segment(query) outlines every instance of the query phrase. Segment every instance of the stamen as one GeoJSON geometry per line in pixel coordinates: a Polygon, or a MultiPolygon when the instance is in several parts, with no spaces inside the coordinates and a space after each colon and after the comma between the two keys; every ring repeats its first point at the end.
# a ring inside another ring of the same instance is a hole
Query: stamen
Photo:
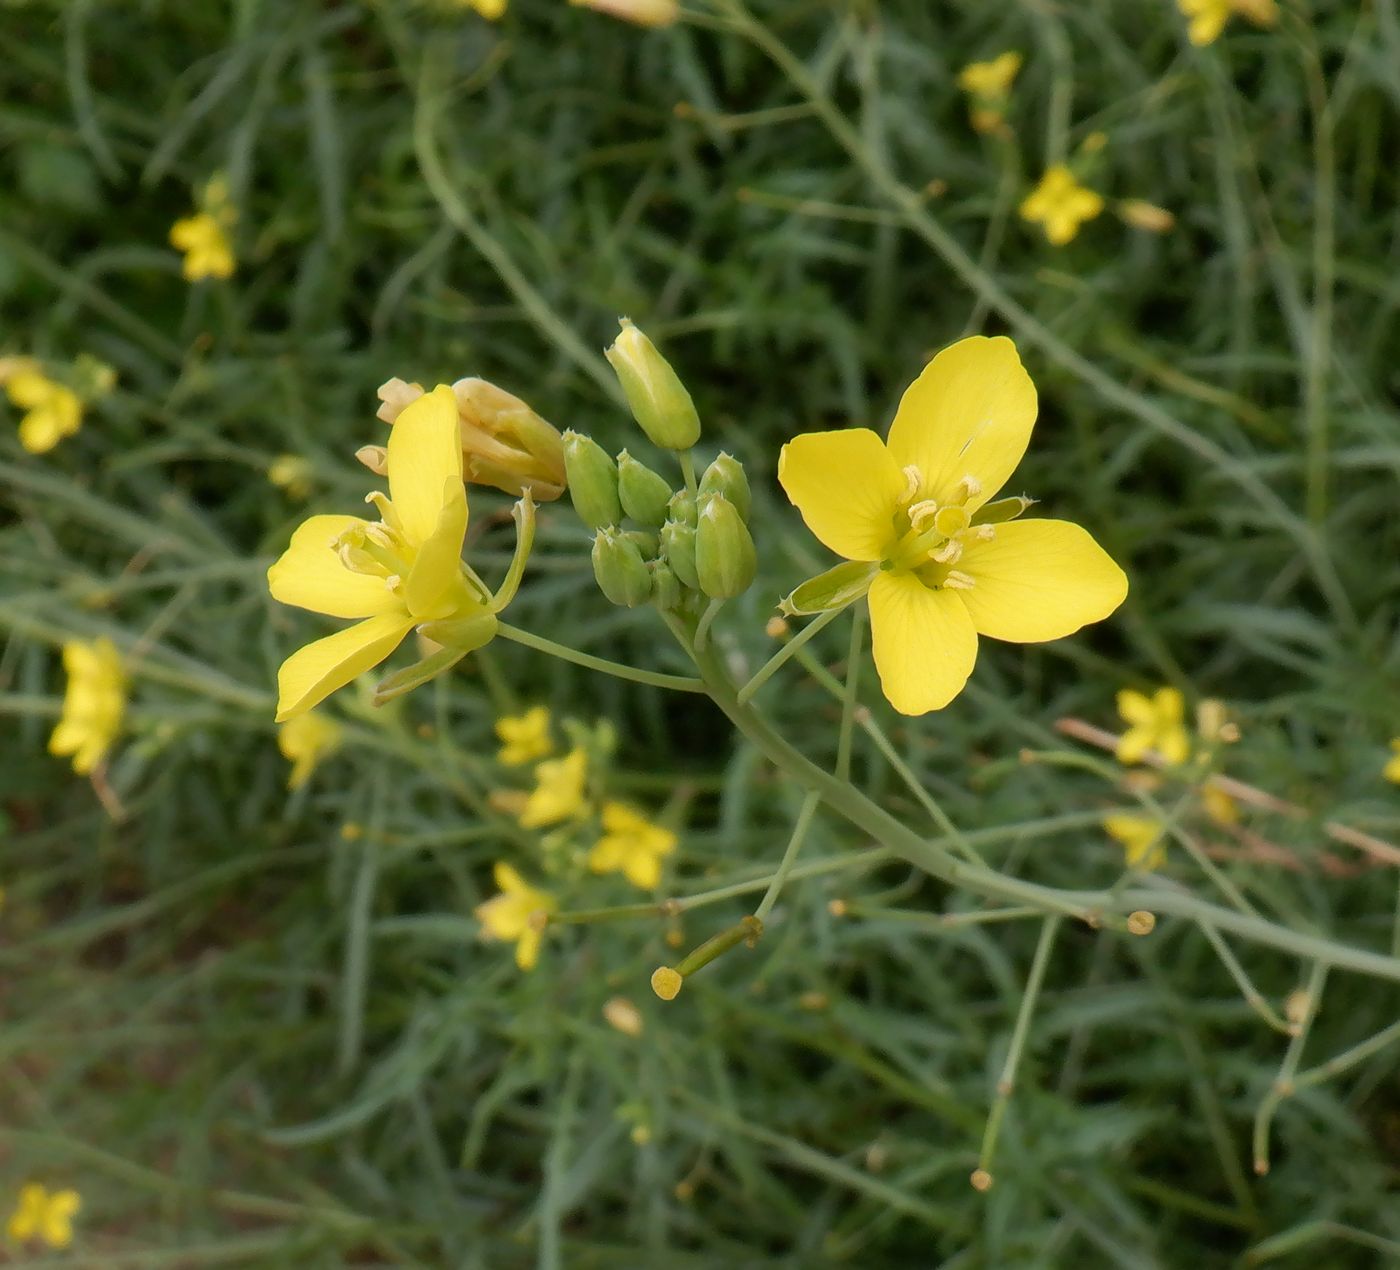
{"type": "Polygon", "coordinates": [[[916,496],[923,483],[923,479],[920,470],[916,465],[911,464],[904,467],[902,471],[906,481],[906,486],[901,502],[908,502],[916,496]]]}
{"type": "Polygon", "coordinates": [[[982,541],[992,541],[996,536],[996,531],[994,526],[990,524],[986,524],[976,527],[975,536],[982,541]]]}
{"type": "Polygon", "coordinates": [[[949,539],[939,547],[929,553],[930,559],[939,564],[950,564],[955,562],[961,557],[963,550],[961,542],[956,539],[949,539]]]}
{"type": "Polygon", "coordinates": [[[912,504],[908,509],[908,513],[912,527],[917,531],[922,531],[925,527],[925,522],[934,516],[938,510],[938,505],[934,499],[926,499],[912,504]]]}
{"type": "Polygon", "coordinates": [[[402,587],[402,580],[399,574],[393,574],[385,577],[385,584],[387,589],[391,592],[396,592],[402,587]]]}
{"type": "Polygon", "coordinates": [[[962,476],[957,488],[963,493],[960,501],[964,502],[980,495],[982,488],[980,481],[970,474],[962,476]]]}
{"type": "Polygon", "coordinates": [[[364,501],[374,506],[379,513],[381,521],[391,530],[395,532],[402,532],[402,525],[397,513],[387,495],[380,491],[373,491],[365,495],[364,501]]]}
{"type": "Polygon", "coordinates": [[[972,589],[976,583],[970,575],[953,569],[947,575],[942,582],[942,586],[949,589],[972,589]]]}

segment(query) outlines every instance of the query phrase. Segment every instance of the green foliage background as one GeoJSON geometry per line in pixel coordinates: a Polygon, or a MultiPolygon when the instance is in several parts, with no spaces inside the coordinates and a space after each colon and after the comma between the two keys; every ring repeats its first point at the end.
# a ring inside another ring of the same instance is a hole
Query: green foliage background
{"type": "MultiPolygon", "coordinates": [[[[790,885],[759,948],[730,954],[662,1008],[645,979],[671,953],[657,919],[565,929],[529,977],[475,934],[496,858],[540,877],[538,841],[492,807],[496,713],[530,701],[618,733],[610,787],[687,825],[668,891],[680,896],[768,875],[801,800],[740,745],[709,705],[588,675],[503,642],[388,712],[342,693],[348,747],[291,797],[270,717],[277,662],[321,626],[268,600],[262,572],[307,509],[351,511],[368,485],[352,450],[379,437],[373,389],[391,374],[431,383],[479,373],[528,398],[548,419],[645,454],[599,353],[625,312],[663,344],[697,397],[710,451],[728,447],[749,466],[763,574],[720,624],[728,658],[752,670],[772,649],[762,627],[776,598],[824,561],[773,480],[779,443],[801,429],[885,421],[929,353],[967,331],[1012,332],[1041,392],[1041,423],[1019,478],[1049,513],[1084,522],[1131,574],[1133,594],[1114,620],[1061,646],[984,648],[972,689],[944,713],[909,722],[864,696],[932,793],[998,864],[1055,885],[1107,885],[1120,864],[1096,817],[1123,796],[1094,775],[1015,762],[1065,712],[1111,725],[1115,689],[1166,683],[1231,702],[1245,730],[1230,770],[1310,809],[1309,819],[1250,821],[1304,867],[1226,866],[1252,900],[1292,925],[1389,948],[1394,869],[1328,874],[1322,819],[1394,836],[1400,812],[1378,774],[1400,713],[1400,409],[1400,20],[1394,2],[1288,4],[1273,31],[1236,20],[1213,48],[1192,50],[1171,4],[762,0],[757,41],[704,4],[678,29],[647,34],[555,0],[518,0],[499,26],[445,5],[251,0],[225,5],[71,0],[0,8],[0,293],[4,353],[105,358],[120,379],[77,436],[38,460],[0,428],[0,713],[4,713],[0,1205],[30,1178],[77,1186],[85,1200],[70,1265],[729,1266],[1386,1265],[1400,1259],[1400,1105],[1391,1048],[1282,1107],[1270,1175],[1250,1172],[1248,1125],[1286,1043],[1258,1022],[1195,927],[1164,921],[1149,940],[1067,929],[1053,958],[987,1196],[966,1184],[1035,943],[1034,922],[946,927],[929,917],[970,903],[899,868],[852,865],[861,840],[820,817],[803,860],[831,866],[790,885]],[[57,644],[104,632],[132,654],[134,706],[108,778],[127,815],[116,821],[44,746],[63,691],[57,644]],[[1104,215],[1059,250],[1015,219],[1016,204],[1061,143],[1072,152],[1095,129],[1109,134],[1090,183],[1173,210],[1176,228],[1156,237],[1104,215]],[[190,288],[165,235],[213,171],[226,170],[240,214],[236,279],[190,288]],[[1004,142],[970,131],[957,69],[1010,47],[1026,52],[1004,142]],[[291,502],[264,474],[287,451],[316,465],[309,503],[291,502]],[[621,993],[644,1014],[640,1039],[610,1029],[600,1007],[621,993]],[[848,124],[855,157],[805,96],[814,90],[848,124]],[[862,916],[832,917],[831,899],[861,900],[862,916]],[[882,171],[921,196],[893,201],[882,171]]],[[[618,660],[683,671],[654,616],[612,609],[595,590],[578,521],[553,505],[512,621],[618,660]]],[[[1330,978],[1306,1057],[1319,1062],[1395,1020],[1396,987],[1337,972],[1330,978]]],[[[822,689],[791,669],[760,700],[801,749],[830,763],[837,715],[822,689]]],[[[493,578],[509,559],[508,499],[474,493],[472,559],[493,578]]],[[[858,732],[856,774],[913,825],[925,815],[858,732]]],[[[1275,1006],[1305,976],[1296,961],[1241,945],[1240,959],[1275,1006]]],[[[742,896],[685,915],[690,944],[745,912],[742,896]]],[[[585,879],[565,906],[626,902],[620,880],[585,879]]],[[[833,665],[845,655],[840,623],[815,645],[833,665]]]]}

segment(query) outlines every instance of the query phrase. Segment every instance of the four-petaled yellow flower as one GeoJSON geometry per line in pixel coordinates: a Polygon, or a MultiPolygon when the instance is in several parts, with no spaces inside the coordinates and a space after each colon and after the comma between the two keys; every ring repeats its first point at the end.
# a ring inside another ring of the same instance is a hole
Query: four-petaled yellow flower
{"type": "Polygon", "coordinates": [[[1276,23],[1278,15],[1276,0],[1178,0],[1178,8],[1188,20],[1188,38],[1192,44],[1199,47],[1212,43],[1219,37],[1230,17],[1237,12],[1259,27],[1271,27],[1276,23]]]}
{"type": "Polygon", "coordinates": [[[547,756],[554,750],[550,729],[550,712],[547,707],[539,705],[529,708],[519,716],[503,716],[495,723],[495,731],[502,744],[497,760],[505,766],[519,766],[547,756]]]}
{"type": "Polygon", "coordinates": [[[973,127],[980,132],[992,132],[1001,122],[1012,84],[1022,64],[1023,58],[1019,52],[1007,51],[989,61],[969,64],[959,74],[957,83],[972,99],[970,118],[973,127]]]}
{"type": "Polygon", "coordinates": [[[1389,742],[1392,754],[1382,769],[1384,778],[1392,782],[1400,783],[1400,738],[1394,738],[1389,742]]]}
{"type": "Polygon", "coordinates": [[[1144,871],[1156,870],[1165,861],[1165,844],[1162,839],[1162,826],[1153,818],[1128,814],[1119,814],[1105,817],[1102,823],[1106,832],[1123,846],[1128,866],[1144,871]]]}
{"type": "Polygon", "coordinates": [[[19,422],[19,438],[22,446],[32,454],[43,454],[54,448],[62,439],[75,433],[82,423],[83,400],[70,388],[46,376],[34,361],[18,358],[17,363],[12,363],[5,376],[6,393],[13,404],[26,412],[19,422]]]}
{"type": "Polygon", "coordinates": [[[72,1242],[72,1219],[82,1206],[79,1194],[71,1189],[49,1192],[45,1186],[31,1183],[22,1187],[17,1206],[7,1225],[7,1233],[11,1239],[21,1242],[37,1239],[56,1249],[66,1249],[72,1242]]]}
{"type": "Polygon", "coordinates": [[[1116,701],[1120,716],[1129,726],[1118,740],[1115,756],[1122,762],[1128,764],[1141,762],[1148,751],[1155,750],[1169,766],[1185,763],[1190,754],[1190,739],[1184,723],[1184,701],[1181,693],[1172,687],[1162,687],[1150,697],[1128,688],[1117,693],[1116,701]]]}
{"type": "Polygon", "coordinates": [[[320,762],[340,748],[343,737],[343,727],[333,719],[315,711],[308,711],[289,720],[281,725],[278,735],[278,743],[281,753],[292,765],[287,787],[292,791],[304,785],[320,762]]]}
{"type": "Polygon", "coordinates": [[[120,654],[112,642],[104,637],[90,643],[71,641],[64,644],[62,652],[67,684],[60,720],[50,738],[48,750],[56,756],[72,756],[73,771],[87,775],[103,760],[120,729],[126,706],[127,677],[120,654]]]}
{"type": "Polygon", "coordinates": [[[633,885],[645,890],[654,890],[660,879],[660,860],[675,849],[678,839],[673,832],[648,820],[633,808],[618,802],[606,802],[603,807],[601,816],[604,833],[590,851],[587,860],[590,870],[600,874],[621,871],[633,885]]]}
{"type": "Polygon", "coordinates": [[[478,906],[474,912],[482,926],[485,937],[492,940],[516,942],[515,958],[520,969],[528,971],[536,965],[545,924],[558,907],[557,900],[547,892],[529,886],[509,863],[496,862],[493,875],[500,894],[478,906]]]}
{"type": "Polygon", "coordinates": [[[223,279],[231,277],[235,270],[235,259],[229,233],[238,215],[230,200],[226,181],[220,176],[209,181],[200,197],[200,209],[194,215],[176,221],[168,235],[172,246],[184,253],[182,272],[185,279],[192,282],[208,277],[223,279]]]}
{"type": "Polygon", "coordinates": [[[1113,613],[1127,594],[1127,577],[1084,529],[1059,520],[1012,521],[1031,501],[1015,498],[989,503],[1014,471],[1027,447],[1037,411],[1036,391],[1009,338],[970,337],[941,351],[904,394],[886,442],[866,428],[801,435],[783,447],[779,465],[779,481],[813,533],[831,550],[867,567],[837,566],[852,573],[855,592],[868,585],[874,657],[885,695],[899,712],[914,715],[944,707],[964,687],[975,662],[979,635],[1026,644],[1062,638],[1113,613]]]}
{"type": "Polygon", "coordinates": [[[1061,163],[1047,170],[1035,188],[1020,205],[1019,214],[1026,222],[1042,224],[1047,240],[1054,245],[1064,245],[1077,236],[1081,224],[1098,216],[1104,208],[1104,200],[1098,193],[1079,184],[1070,169],[1061,163]]]}
{"type": "Polygon", "coordinates": [[[541,828],[567,820],[582,818],[588,811],[586,792],[587,768],[587,752],[581,747],[576,747],[563,758],[540,763],[536,769],[536,788],[528,796],[519,817],[520,826],[527,828],[541,828]]]}
{"type": "Polygon", "coordinates": [[[441,385],[406,409],[391,434],[387,454],[389,497],[377,490],[366,497],[381,514],[377,524],[346,515],[314,515],[297,529],[285,554],[267,571],[271,595],[282,602],[330,616],[358,620],[354,626],[311,643],[290,656],[279,669],[278,723],[304,713],[365,671],[385,660],[413,628],[425,623],[462,620],[487,615],[486,596],[464,573],[461,550],[468,522],[456,404],[451,389],[441,385]]]}

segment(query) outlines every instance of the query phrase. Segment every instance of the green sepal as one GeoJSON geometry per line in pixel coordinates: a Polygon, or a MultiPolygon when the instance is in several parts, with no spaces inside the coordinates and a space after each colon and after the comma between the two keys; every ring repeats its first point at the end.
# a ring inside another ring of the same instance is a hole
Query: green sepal
{"type": "Polygon", "coordinates": [[[873,562],[845,561],[799,585],[780,605],[781,611],[789,616],[814,614],[844,607],[865,594],[879,570],[879,566],[873,562]]]}
{"type": "Polygon", "coordinates": [[[1038,501],[1025,496],[1015,496],[984,504],[972,517],[970,524],[975,525],[1003,523],[1019,517],[1038,501]]]}
{"type": "Polygon", "coordinates": [[[484,610],[465,617],[458,617],[423,623],[417,629],[424,637],[462,655],[475,651],[491,641],[497,634],[498,622],[494,612],[484,610]]]}
{"type": "Polygon", "coordinates": [[[374,688],[372,704],[377,707],[404,695],[449,669],[465,656],[465,652],[452,648],[444,647],[437,652],[379,681],[374,688]]]}

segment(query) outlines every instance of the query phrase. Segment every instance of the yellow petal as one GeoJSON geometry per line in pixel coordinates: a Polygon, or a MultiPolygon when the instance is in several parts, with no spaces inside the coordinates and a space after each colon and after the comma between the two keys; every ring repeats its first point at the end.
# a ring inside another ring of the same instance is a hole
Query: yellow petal
{"type": "Polygon", "coordinates": [[[1148,751],[1152,749],[1155,736],[1153,729],[1147,725],[1140,725],[1129,728],[1121,735],[1115,748],[1115,757],[1124,764],[1135,764],[1141,762],[1148,751]]]}
{"type": "Polygon", "coordinates": [[[1154,694],[1152,705],[1155,717],[1160,725],[1180,724],[1184,717],[1184,699],[1180,690],[1170,687],[1163,687],[1154,694]]]}
{"type": "Polygon", "coordinates": [[[1026,450],[1037,413],[1037,394],[1031,379],[1022,366],[1014,343],[1006,337],[970,337],[943,349],[904,393],[889,435],[889,449],[898,467],[915,466],[922,475],[919,497],[943,503],[953,498],[964,475],[974,477],[981,490],[965,501],[970,512],[994,496],[1010,476],[1026,450]]]}
{"type": "Polygon", "coordinates": [[[279,706],[275,721],[280,723],[317,705],[332,693],[386,658],[412,627],[414,621],[405,613],[398,611],[370,617],[349,628],[313,642],[300,649],[283,663],[278,674],[279,706]]]}
{"type": "Polygon", "coordinates": [[[1145,694],[1129,689],[1123,689],[1116,694],[1116,704],[1121,718],[1130,725],[1150,725],[1155,722],[1156,716],[1152,701],[1145,694]]]}
{"type": "Polygon", "coordinates": [[[405,584],[404,600],[410,612],[419,620],[440,619],[449,615],[462,598],[461,549],[467,525],[468,513],[464,487],[459,477],[449,477],[444,483],[440,498],[442,506],[437,525],[420,547],[405,584]]]}
{"type": "Polygon", "coordinates": [[[46,404],[52,395],[55,384],[36,369],[22,369],[8,377],[6,384],[6,392],[13,404],[23,409],[29,409],[46,404]]]}
{"type": "Polygon", "coordinates": [[[640,889],[651,891],[656,888],[660,880],[660,864],[659,857],[650,853],[637,851],[629,855],[623,865],[623,870],[627,880],[640,889]]]}
{"type": "Polygon", "coordinates": [[[509,894],[526,894],[530,889],[518,872],[514,867],[505,862],[497,862],[493,867],[493,878],[499,891],[509,894]]]}
{"type": "Polygon", "coordinates": [[[1030,520],[998,525],[993,540],[969,542],[957,567],[974,579],[974,586],[959,593],[979,634],[1024,644],[1061,638],[1110,615],[1125,599],[1128,585],[1125,574],[1084,529],[1065,521],[1030,520]]]}
{"type": "Polygon", "coordinates": [[[393,425],[387,448],[387,464],[391,498],[409,541],[415,547],[425,542],[437,528],[443,511],[445,485],[449,476],[461,482],[462,466],[460,431],[456,399],[450,387],[440,385],[405,408],[393,425]]]}
{"type": "Polygon", "coordinates": [[[355,526],[365,526],[365,521],[346,515],[317,515],[308,519],[296,530],[286,551],[268,570],[268,584],[272,596],[281,602],[331,616],[345,618],[362,618],[390,612],[402,608],[400,600],[389,591],[384,578],[352,572],[343,565],[333,545],[340,534],[355,526]]]}
{"type": "Polygon", "coordinates": [[[537,963],[542,937],[542,931],[528,924],[517,940],[515,958],[518,967],[523,971],[532,970],[537,963]]]}
{"type": "Polygon", "coordinates": [[[59,420],[53,410],[48,408],[37,408],[30,411],[22,418],[19,428],[20,443],[27,452],[36,455],[44,454],[53,449],[63,437],[59,420]]]}
{"type": "Polygon", "coordinates": [[[975,665],[977,637],[960,592],[930,589],[909,572],[879,572],[869,593],[873,654],[885,696],[900,713],[915,715],[942,708],[961,691],[975,665]]]}
{"type": "Polygon", "coordinates": [[[895,541],[893,519],[907,482],[880,437],[867,428],[801,434],[782,447],[779,463],[779,482],[813,534],[832,551],[851,560],[880,561],[895,541]]]}

